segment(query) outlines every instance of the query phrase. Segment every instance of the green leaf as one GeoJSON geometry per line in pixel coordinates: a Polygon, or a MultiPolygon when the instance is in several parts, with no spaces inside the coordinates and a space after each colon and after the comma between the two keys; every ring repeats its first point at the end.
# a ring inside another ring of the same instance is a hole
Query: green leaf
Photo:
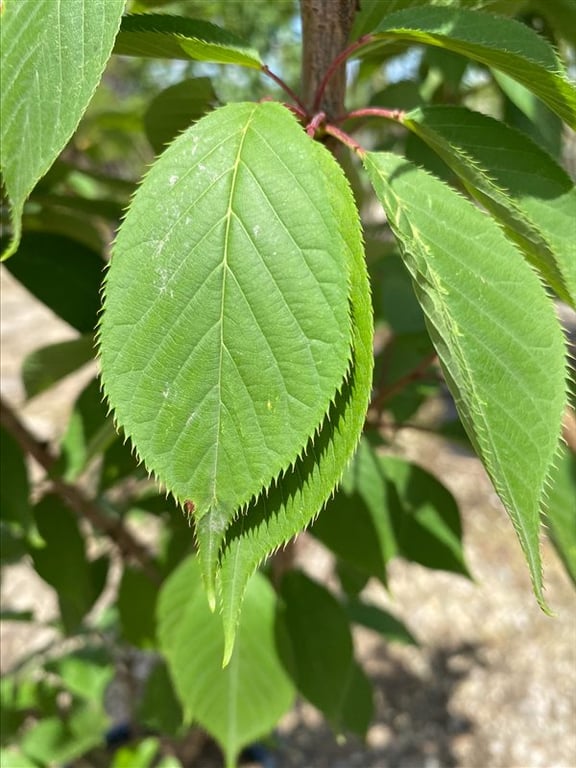
{"type": "Polygon", "coordinates": [[[559,38],[567,40],[572,46],[576,46],[576,5],[573,0],[554,0],[554,3],[549,0],[533,0],[533,4],[538,11],[547,19],[553,28],[555,33],[559,38]]]}
{"type": "Polygon", "coordinates": [[[559,117],[553,112],[527,88],[501,72],[495,71],[492,74],[498,85],[507,98],[504,107],[503,122],[521,131],[529,136],[540,146],[547,151],[557,160],[561,160],[563,141],[563,124],[559,117]]]}
{"type": "Polygon", "coordinates": [[[107,410],[103,401],[98,379],[93,379],[85,388],[76,401],[68,423],[66,431],[61,441],[61,470],[64,477],[67,481],[74,481],[84,470],[92,459],[119,439],[111,417],[107,416],[107,410]]]}
{"type": "Polygon", "coordinates": [[[403,623],[387,611],[373,605],[360,600],[349,600],[344,606],[350,620],[356,624],[361,625],[378,633],[384,637],[388,642],[395,642],[407,645],[417,645],[417,641],[403,623]]]}
{"type": "Polygon", "coordinates": [[[576,243],[574,222],[576,218],[576,189],[568,174],[543,150],[528,137],[485,115],[459,107],[426,107],[407,114],[404,123],[432,147],[463,181],[469,192],[503,224],[507,233],[520,247],[527,257],[561,298],[576,308],[576,243]]]}
{"type": "Polygon", "coordinates": [[[120,747],[114,754],[114,758],[110,768],[150,768],[158,752],[160,745],[158,739],[154,738],[147,738],[134,745],[120,747]]]}
{"type": "Polygon", "coordinates": [[[426,7],[400,11],[386,16],[370,37],[375,41],[387,42],[393,40],[432,45],[450,50],[503,72],[527,87],[572,127],[576,127],[576,90],[570,82],[562,65],[553,48],[541,37],[525,25],[513,20],[472,10],[434,7],[426,7]]]}
{"type": "Polygon", "coordinates": [[[559,556],[572,582],[576,585],[576,456],[564,448],[552,473],[546,501],[546,514],[545,521],[548,526],[550,537],[559,556]]]}
{"type": "MultiPolygon", "coordinates": [[[[343,381],[350,359],[349,267],[335,215],[318,169],[318,150],[286,108],[274,103],[237,103],[212,112],[174,142],[152,168],[136,196],[118,236],[106,282],[104,311],[100,328],[100,346],[104,389],[117,417],[148,467],[179,500],[193,499],[199,519],[212,509],[211,527],[223,529],[238,510],[292,464],[322,420],[343,381]]],[[[344,226],[353,227],[356,219],[350,211],[344,226]]]]}
{"type": "Polygon", "coordinates": [[[146,479],[148,475],[145,469],[141,464],[135,455],[129,443],[124,440],[122,435],[119,435],[109,447],[104,451],[100,473],[100,482],[99,489],[101,492],[111,487],[125,479],[130,475],[135,479],[146,479]]]}
{"type": "Polygon", "coordinates": [[[534,272],[493,221],[446,185],[399,157],[387,154],[365,153],[364,164],[399,244],[427,319],[428,328],[464,426],[512,520],[527,559],[536,596],[544,608],[539,542],[540,512],[544,486],[557,447],[566,396],[564,342],[553,308],[534,272]]]}
{"type": "Polygon", "coordinates": [[[238,631],[237,643],[229,665],[222,669],[224,639],[220,617],[210,611],[202,584],[199,566],[195,558],[189,558],[175,570],[161,589],[158,606],[158,632],[161,649],[167,661],[175,688],[184,708],[187,721],[195,720],[217,740],[226,755],[226,767],[232,768],[242,747],[267,733],[292,704],[293,688],[276,655],[274,628],[276,598],[272,588],[264,577],[258,574],[250,582],[238,631]]]}
{"type": "Polygon", "coordinates": [[[150,103],[144,115],[144,125],[147,137],[156,153],[160,154],[164,149],[176,136],[198,120],[217,105],[217,98],[209,78],[204,77],[184,80],[160,92],[150,103]]]}
{"type": "Polygon", "coordinates": [[[31,398],[50,388],[67,376],[80,368],[94,358],[94,339],[90,333],[75,339],[50,345],[36,350],[27,356],[22,365],[22,378],[27,397],[31,398]]]}
{"type": "Polygon", "coordinates": [[[36,183],[46,172],[63,149],[76,128],[99,82],[110,55],[126,0],[67,0],[66,4],[50,0],[7,0],[2,9],[0,44],[2,54],[0,110],[3,116],[0,134],[0,161],[5,187],[12,207],[13,227],[12,241],[4,257],[11,255],[17,249],[21,230],[20,221],[25,201],[36,183]]]}
{"type": "Polygon", "coordinates": [[[427,567],[445,570],[469,576],[462,548],[462,528],[457,504],[451,493],[432,475],[416,465],[399,458],[390,456],[379,456],[379,460],[386,485],[386,503],[392,524],[399,555],[411,561],[417,562],[427,567]]]}
{"type": "Polygon", "coordinates": [[[5,766],[8,768],[38,768],[38,763],[34,762],[25,755],[18,751],[15,751],[15,748],[10,747],[10,748],[0,750],[0,765],[5,766]]]}
{"type": "Polygon", "coordinates": [[[149,648],[155,646],[155,609],[158,590],[142,570],[125,567],[119,587],[117,601],[123,638],[129,643],[140,648],[149,648]]]}
{"type": "Polygon", "coordinates": [[[12,275],[24,285],[29,291],[65,321],[82,333],[91,333],[95,328],[100,307],[100,287],[102,279],[104,263],[99,254],[75,240],[64,236],[40,232],[30,232],[24,234],[15,256],[6,265],[12,275]]]}
{"type": "Polygon", "coordinates": [[[30,492],[27,469],[24,454],[19,444],[12,435],[2,427],[0,431],[0,472],[2,479],[0,486],[0,519],[5,523],[15,523],[21,530],[28,531],[33,523],[29,498],[30,492]]]}
{"type": "Polygon", "coordinates": [[[378,455],[367,440],[363,438],[350,468],[344,477],[342,489],[328,505],[311,528],[311,532],[339,556],[358,569],[378,578],[386,585],[386,565],[396,554],[429,567],[469,575],[462,549],[462,533],[459,512],[454,498],[438,480],[420,467],[398,458],[378,455]],[[354,535],[350,536],[350,520],[354,520],[354,535]]]}
{"type": "Polygon", "coordinates": [[[58,675],[65,688],[76,697],[87,700],[102,708],[105,693],[115,674],[114,667],[109,653],[102,648],[92,647],[84,647],[84,648],[48,662],[45,666],[47,671],[58,675]]]}
{"type": "Polygon", "coordinates": [[[114,53],[129,56],[196,60],[226,64],[234,64],[259,69],[262,65],[258,52],[246,45],[241,39],[209,22],[166,14],[130,14],[123,17],[121,27],[114,48],[114,53]]]}
{"type": "Polygon", "coordinates": [[[145,683],[145,688],[137,703],[137,721],[148,729],[170,736],[177,736],[183,721],[182,709],[176,695],[165,663],[161,659],[153,668],[145,683]]]}
{"type": "Polygon", "coordinates": [[[355,708],[347,705],[347,698],[352,695],[359,696],[361,702],[366,694],[371,703],[371,690],[361,686],[353,652],[352,638],[347,616],[339,602],[323,587],[299,571],[291,571],[283,577],[280,593],[284,601],[281,615],[290,641],[285,656],[285,662],[300,693],[321,710],[336,730],[350,729],[364,734],[372,714],[370,706],[362,708],[369,716],[360,723],[350,716],[355,708]]]}
{"type": "Polygon", "coordinates": [[[72,714],[65,720],[60,716],[42,719],[25,732],[20,745],[24,753],[29,757],[39,762],[41,766],[67,763],[102,743],[102,735],[108,725],[108,719],[102,710],[98,710],[87,703],[74,710],[72,714]]]}
{"type": "Polygon", "coordinates": [[[318,148],[318,159],[325,189],[331,193],[331,203],[352,270],[350,277],[350,302],[353,330],[351,366],[347,378],[316,435],[310,440],[303,455],[263,494],[235,522],[228,530],[222,551],[219,583],[220,599],[226,635],[226,658],[230,654],[234,640],[234,633],[247,581],[261,561],[306,527],[317,514],[333,492],[356,448],[363,428],[372,386],[373,356],[373,326],[369,284],[358,223],[353,227],[346,225],[354,208],[353,196],[336,165],[318,148]]]}
{"type": "Polygon", "coordinates": [[[340,557],[360,570],[387,583],[386,566],[396,553],[396,544],[392,525],[387,507],[385,480],[379,460],[367,441],[362,439],[355,455],[354,460],[344,477],[341,490],[326,506],[309,531],[340,557]],[[353,521],[353,535],[351,535],[351,521],[353,521]]]}
{"type": "Polygon", "coordinates": [[[33,563],[38,574],[57,591],[62,620],[67,631],[71,633],[77,629],[82,619],[91,607],[95,599],[92,575],[85,553],[84,541],[79,531],[75,516],[54,496],[45,496],[34,509],[37,527],[45,543],[45,547],[35,547],[32,552],[33,563]]]}

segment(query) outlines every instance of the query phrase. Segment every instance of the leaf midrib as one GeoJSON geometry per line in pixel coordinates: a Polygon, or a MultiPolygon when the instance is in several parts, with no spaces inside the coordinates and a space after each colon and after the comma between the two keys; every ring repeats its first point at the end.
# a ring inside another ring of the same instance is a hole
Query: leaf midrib
{"type": "Polygon", "coordinates": [[[216,479],[218,475],[218,469],[222,413],[222,376],[224,349],[224,313],[226,290],[226,280],[228,269],[230,233],[231,223],[234,211],[232,205],[236,190],[238,171],[240,164],[240,160],[248,131],[253,120],[256,109],[256,105],[243,127],[234,164],[227,209],[224,241],[225,243],[222,268],[222,281],[220,315],[220,344],[218,370],[218,411],[216,427],[216,439],[214,451],[214,468],[212,478],[212,506],[216,507],[217,503],[216,488],[216,479]]]}

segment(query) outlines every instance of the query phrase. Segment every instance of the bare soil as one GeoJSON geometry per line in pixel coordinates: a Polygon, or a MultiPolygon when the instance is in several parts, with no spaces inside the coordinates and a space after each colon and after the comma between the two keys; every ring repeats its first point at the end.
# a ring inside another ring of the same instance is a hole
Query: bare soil
{"type": "MultiPolygon", "coordinates": [[[[365,596],[402,618],[419,641],[418,648],[387,644],[368,630],[356,632],[358,655],[375,685],[376,714],[364,744],[353,738],[337,741],[318,712],[302,701],[281,721],[276,734],[277,749],[268,756],[276,768],[576,768],[576,594],[548,541],[543,542],[548,600],[556,613],[552,619],[539,610],[531,591],[527,570],[512,529],[477,459],[450,451],[435,438],[406,430],[399,439],[399,451],[440,476],[459,501],[464,523],[466,553],[475,582],[396,560],[390,567],[390,593],[370,582],[365,596]]],[[[19,377],[21,362],[32,349],[73,336],[73,332],[25,292],[2,268],[2,395],[15,406],[38,436],[51,440],[61,431],[74,398],[91,372],[83,371],[50,392],[25,404],[19,377]]],[[[25,563],[5,569],[1,595],[5,609],[34,609],[39,620],[49,619],[56,610],[52,593],[25,563]]],[[[0,629],[3,670],[9,669],[23,654],[47,641],[46,630],[7,621],[0,629]]],[[[331,557],[309,537],[302,536],[297,555],[300,564],[317,578],[321,572],[330,582],[331,557]]],[[[221,762],[210,744],[189,768],[216,768],[221,762]]]]}

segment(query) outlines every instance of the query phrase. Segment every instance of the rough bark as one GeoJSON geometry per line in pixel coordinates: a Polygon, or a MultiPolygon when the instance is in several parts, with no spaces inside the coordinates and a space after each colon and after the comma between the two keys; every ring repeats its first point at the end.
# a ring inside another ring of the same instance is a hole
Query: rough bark
{"type": "MultiPolygon", "coordinates": [[[[358,7],[358,0],[301,0],[302,32],[302,99],[307,109],[312,109],[315,94],[331,62],[346,48],[355,13],[358,7]]],[[[342,65],[334,75],[324,93],[319,109],[331,118],[343,113],[344,109],[345,81],[345,65],[342,65]]]]}

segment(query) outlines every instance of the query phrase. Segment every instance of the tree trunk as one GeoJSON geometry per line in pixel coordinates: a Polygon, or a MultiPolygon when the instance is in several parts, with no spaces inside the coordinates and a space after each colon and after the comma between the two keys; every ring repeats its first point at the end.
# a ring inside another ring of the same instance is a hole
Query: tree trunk
{"type": "MultiPolygon", "coordinates": [[[[308,110],[312,109],[316,92],[331,62],[346,48],[355,13],[358,8],[358,0],[301,0],[302,34],[302,99],[308,110]]],[[[331,119],[344,112],[344,100],[346,80],[344,63],[331,79],[318,106],[331,119]]]]}

